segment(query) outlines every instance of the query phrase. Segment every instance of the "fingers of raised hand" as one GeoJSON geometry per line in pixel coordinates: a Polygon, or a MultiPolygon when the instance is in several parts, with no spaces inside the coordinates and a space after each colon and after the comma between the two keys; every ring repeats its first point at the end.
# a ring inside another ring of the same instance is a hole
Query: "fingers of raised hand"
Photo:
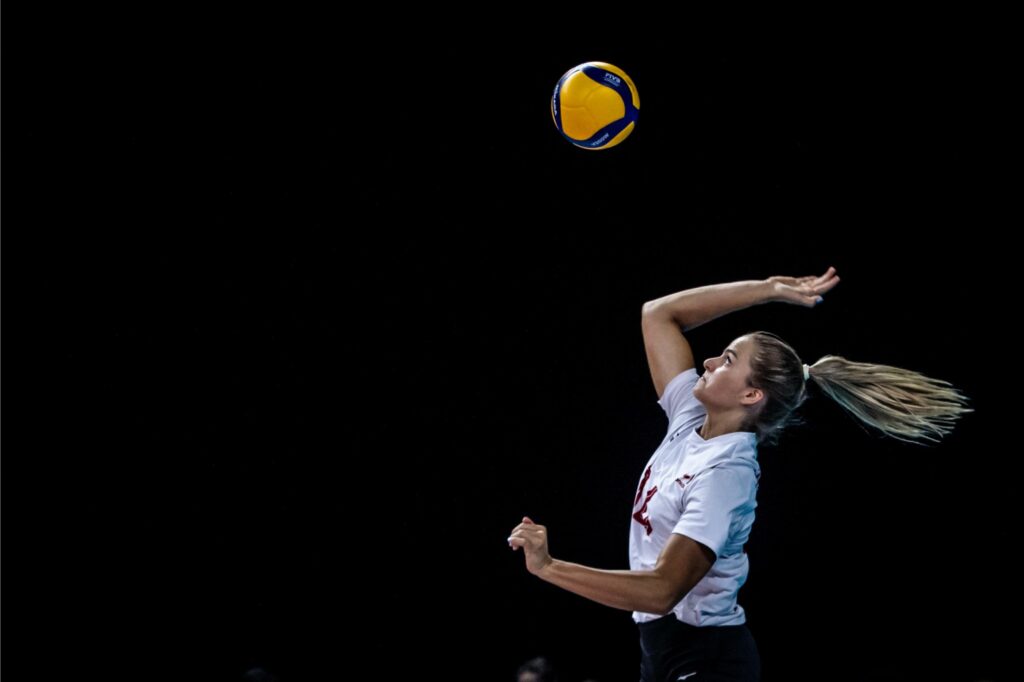
{"type": "Polygon", "coordinates": [[[538,530],[542,531],[546,531],[546,527],[542,525],[537,524],[531,521],[527,520],[513,528],[513,533],[519,530],[531,530],[535,531],[538,530]]]}
{"type": "Polygon", "coordinates": [[[823,276],[815,277],[805,277],[800,280],[799,292],[803,298],[803,302],[808,305],[813,305],[821,302],[820,296],[833,288],[839,283],[840,279],[837,274],[834,267],[830,267],[823,276]]]}
{"type": "Polygon", "coordinates": [[[513,530],[508,539],[510,545],[513,549],[526,546],[537,547],[543,544],[546,538],[546,530],[543,526],[521,524],[513,530]]]}
{"type": "Polygon", "coordinates": [[[828,292],[836,286],[840,282],[840,278],[836,275],[834,275],[826,280],[817,284],[815,287],[816,293],[821,294],[828,292]]]}
{"type": "Polygon", "coordinates": [[[811,278],[813,280],[815,287],[828,285],[829,287],[834,286],[834,283],[838,281],[838,277],[836,274],[836,269],[833,267],[829,267],[827,271],[822,276],[811,278]]]}
{"type": "Polygon", "coordinates": [[[803,306],[809,307],[813,307],[819,303],[823,300],[820,296],[813,294],[802,294],[801,297],[801,302],[803,306]]]}

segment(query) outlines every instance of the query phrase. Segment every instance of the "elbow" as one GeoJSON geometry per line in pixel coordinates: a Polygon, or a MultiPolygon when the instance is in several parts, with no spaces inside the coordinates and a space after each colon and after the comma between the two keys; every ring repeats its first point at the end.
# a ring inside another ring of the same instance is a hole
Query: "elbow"
{"type": "Polygon", "coordinates": [[[660,616],[668,615],[688,593],[689,589],[680,590],[678,587],[672,586],[656,597],[654,601],[653,608],[650,612],[660,616]]]}
{"type": "Polygon", "coordinates": [[[660,299],[645,302],[642,307],[642,313],[641,318],[644,323],[659,324],[670,322],[679,325],[683,324],[679,318],[678,312],[674,312],[673,309],[660,299]]]}
{"type": "Polygon", "coordinates": [[[660,616],[665,616],[672,612],[675,606],[679,603],[680,599],[662,599],[657,601],[654,608],[650,612],[660,616]]]}
{"type": "Polygon", "coordinates": [[[657,300],[653,300],[644,303],[642,307],[642,313],[641,317],[643,322],[649,322],[658,323],[665,320],[671,320],[673,315],[657,300]]]}

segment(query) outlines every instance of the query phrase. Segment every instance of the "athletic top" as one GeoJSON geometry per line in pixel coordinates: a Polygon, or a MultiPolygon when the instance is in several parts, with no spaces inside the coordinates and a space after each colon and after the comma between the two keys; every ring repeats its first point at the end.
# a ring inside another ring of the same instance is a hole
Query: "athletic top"
{"type": "MultiPolygon", "coordinates": [[[[737,603],[737,593],[748,576],[748,560],[743,548],[748,538],[755,515],[756,494],[760,469],[756,457],[756,434],[749,432],[733,432],[705,440],[698,432],[706,415],[705,407],[692,393],[698,378],[696,369],[691,368],[674,377],[667,385],[659,402],[669,418],[668,433],[645,467],[634,502],[629,541],[630,567],[634,570],[651,570],[672,533],[684,535],[710,548],[717,558],[708,573],[672,610],[680,621],[695,626],[737,625],[745,622],[744,610],[737,603]]],[[[645,622],[661,617],[656,614],[633,612],[634,621],[645,622]]]]}

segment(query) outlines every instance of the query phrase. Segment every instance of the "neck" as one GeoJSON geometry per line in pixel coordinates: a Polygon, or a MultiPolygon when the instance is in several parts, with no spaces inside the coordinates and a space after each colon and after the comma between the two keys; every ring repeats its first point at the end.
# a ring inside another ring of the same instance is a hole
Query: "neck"
{"type": "Polygon", "coordinates": [[[700,436],[706,440],[722,435],[745,430],[743,427],[746,419],[746,415],[742,413],[734,413],[717,414],[713,415],[709,412],[706,416],[705,420],[700,429],[700,436]]]}

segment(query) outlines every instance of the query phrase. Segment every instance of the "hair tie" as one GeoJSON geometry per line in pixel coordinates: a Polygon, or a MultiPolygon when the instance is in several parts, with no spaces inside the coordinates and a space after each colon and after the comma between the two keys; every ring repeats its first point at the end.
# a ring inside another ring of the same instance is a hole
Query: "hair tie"
{"type": "Polygon", "coordinates": [[[808,381],[810,377],[810,369],[809,365],[805,364],[803,364],[803,377],[805,381],[808,381]]]}

